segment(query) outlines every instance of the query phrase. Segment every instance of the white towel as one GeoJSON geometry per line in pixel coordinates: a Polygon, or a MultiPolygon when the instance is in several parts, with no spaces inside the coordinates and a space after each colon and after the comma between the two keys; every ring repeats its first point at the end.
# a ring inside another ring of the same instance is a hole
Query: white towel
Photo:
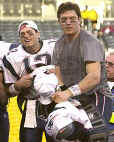
{"type": "Polygon", "coordinates": [[[33,128],[37,127],[36,118],[36,114],[35,110],[36,106],[36,100],[28,100],[27,103],[26,114],[25,118],[24,127],[29,128],[33,128]]]}

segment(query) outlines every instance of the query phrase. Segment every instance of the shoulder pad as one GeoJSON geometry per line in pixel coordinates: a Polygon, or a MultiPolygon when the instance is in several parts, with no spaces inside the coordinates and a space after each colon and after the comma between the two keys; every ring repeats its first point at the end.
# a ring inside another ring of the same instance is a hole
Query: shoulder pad
{"type": "Polygon", "coordinates": [[[18,47],[19,45],[19,43],[12,43],[10,46],[9,50],[11,50],[18,47]]]}
{"type": "Polygon", "coordinates": [[[45,40],[43,41],[49,44],[54,43],[58,40],[56,39],[47,39],[49,40],[45,40]]]}

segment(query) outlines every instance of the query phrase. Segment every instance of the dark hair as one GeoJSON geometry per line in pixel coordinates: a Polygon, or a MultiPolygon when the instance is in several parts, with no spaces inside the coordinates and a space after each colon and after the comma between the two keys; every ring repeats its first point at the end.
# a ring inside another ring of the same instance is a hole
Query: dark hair
{"type": "Polygon", "coordinates": [[[69,10],[74,10],[76,13],[79,19],[81,16],[81,14],[79,6],[75,3],[69,2],[65,2],[67,3],[62,3],[59,7],[57,13],[57,18],[59,19],[61,14],[69,10]]]}
{"type": "Polygon", "coordinates": [[[2,36],[0,34],[0,41],[2,41],[2,36]]]}

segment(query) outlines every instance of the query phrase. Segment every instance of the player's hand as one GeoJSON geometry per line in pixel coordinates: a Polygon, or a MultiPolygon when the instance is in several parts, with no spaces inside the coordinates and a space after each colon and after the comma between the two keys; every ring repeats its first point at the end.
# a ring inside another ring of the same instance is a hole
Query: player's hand
{"type": "Polygon", "coordinates": [[[26,75],[25,75],[20,79],[17,81],[16,80],[15,87],[18,91],[19,90],[31,87],[33,79],[34,78],[30,76],[32,75],[28,74],[26,75]]]}
{"type": "Polygon", "coordinates": [[[72,95],[71,91],[67,89],[68,90],[62,91],[57,91],[54,95],[53,93],[52,99],[55,103],[59,103],[65,101],[66,101],[70,98],[69,97],[73,96],[72,95]]]}

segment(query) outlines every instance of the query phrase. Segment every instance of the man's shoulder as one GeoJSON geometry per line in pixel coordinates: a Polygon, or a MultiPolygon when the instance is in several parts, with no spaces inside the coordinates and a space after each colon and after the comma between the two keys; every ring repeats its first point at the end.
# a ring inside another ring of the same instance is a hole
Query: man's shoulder
{"type": "MultiPolygon", "coordinates": [[[[22,45],[20,44],[12,43],[9,48],[8,56],[10,53],[14,54],[18,54],[18,52],[22,52],[22,45]]],[[[24,50],[24,49],[23,48],[23,50],[24,50]]]]}
{"type": "Polygon", "coordinates": [[[9,46],[9,50],[15,49],[16,48],[22,44],[18,43],[11,43],[10,48],[9,46]]]}
{"type": "Polygon", "coordinates": [[[4,50],[9,49],[9,48],[11,45],[11,43],[7,43],[7,42],[0,41],[0,50],[4,50]]]}
{"type": "Polygon", "coordinates": [[[48,44],[48,45],[52,44],[56,44],[54,43],[58,40],[56,39],[46,39],[48,40],[43,40],[43,44],[48,44]]]}
{"type": "Polygon", "coordinates": [[[80,34],[81,37],[86,39],[89,38],[95,38],[96,39],[91,32],[83,29],[81,29],[80,34]]]}
{"type": "Polygon", "coordinates": [[[53,48],[54,47],[57,40],[58,39],[49,39],[41,41],[43,42],[43,48],[47,49],[46,48],[50,49],[48,48],[53,48]]]}
{"type": "Polygon", "coordinates": [[[80,39],[82,42],[83,43],[87,42],[85,43],[89,42],[90,43],[95,43],[101,45],[101,44],[100,40],[96,39],[98,38],[96,37],[89,31],[87,31],[83,29],[81,29],[80,34],[80,39]]]}
{"type": "Polygon", "coordinates": [[[0,58],[1,58],[8,52],[11,45],[11,43],[4,42],[0,42],[0,58]]]}
{"type": "Polygon", "coordinates": [[[17,46],[15,48],[15,45],[13,49],[12,47],[6,55],[6,58],[11,61],[15,61],[16,62],[24,59],[24,58],[29,54],[25,52],[21,44],[17,46]],[[18,58],[17,59],[17,57],[18,57],[18,58]]]}
{"type": "Polygon", "coordinates": [[[53,50],[55,46],[56,39],[46,39],[48,40],[43,40],[42,43],[42,47],[40,51],[41,54],[45,54],[44,53],[48,54],[52,54],[53,50]]]}
{"type": "Polygon", "coordinates": [[[60,48],[60,45],[64,43],[64,35],[62,35],[59,39],[57,39],[55,44],[57,47],[57,44],[60,48]]]}

